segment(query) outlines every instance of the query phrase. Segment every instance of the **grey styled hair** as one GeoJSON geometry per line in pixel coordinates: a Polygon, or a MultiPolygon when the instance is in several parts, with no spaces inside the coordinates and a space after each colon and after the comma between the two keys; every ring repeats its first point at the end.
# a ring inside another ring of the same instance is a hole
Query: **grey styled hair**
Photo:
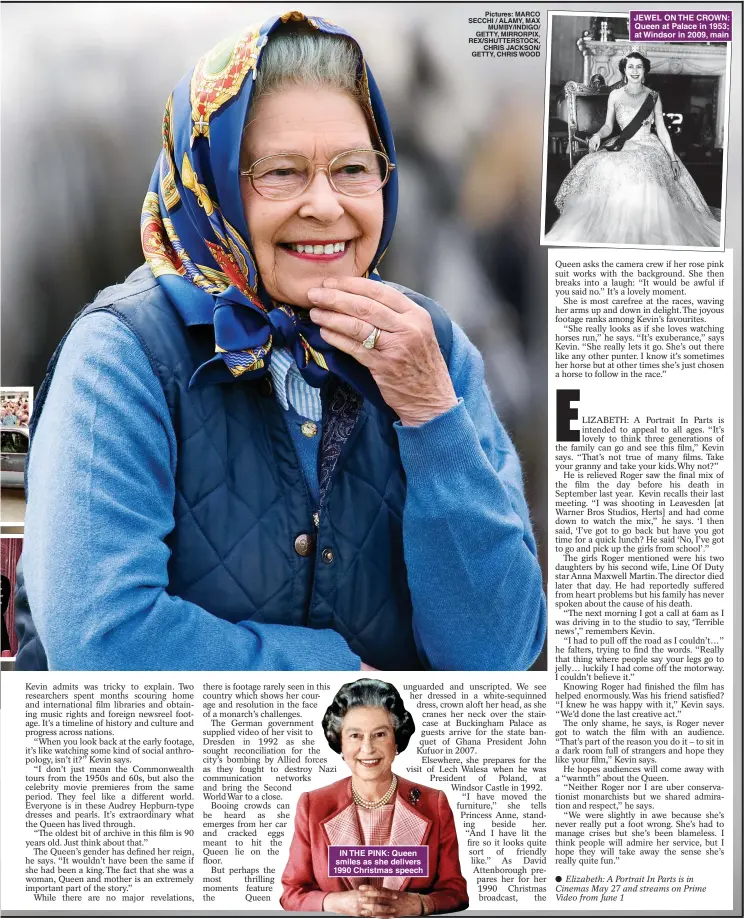
{"type": "Polygon", "coordinates": [[[337,753],[341,753],[341,733],[343,720],[350,709],[357,707],[384,708],[390,716],[398,752],[404,752],[415,729],[415,725],[411,715],[406,709],[398,690],[392,684],[372,678],[363,678],[342,686],[327,709],[322,721],[323,730],[330,747],[337,753]]]}
{"type": "Polygon", "coordinates": [[[358,75],[362,58],[358,47],[351,39],[344,36],[320,32],[305,22],[287,24],[274,33],[261,53],[250,108],[254,109],[263,96],[291,85],[315,88],[330,87],[346,92],[355,99],[366,113],[368,107],[358,75]]]}

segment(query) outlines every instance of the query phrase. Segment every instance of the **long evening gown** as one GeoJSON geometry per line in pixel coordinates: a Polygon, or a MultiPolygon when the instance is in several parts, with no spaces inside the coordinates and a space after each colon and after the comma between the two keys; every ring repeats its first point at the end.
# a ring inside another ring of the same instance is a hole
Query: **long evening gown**
{"type": "MultiPolygon", "coordinates": [[[[718,246],[720,242],[720,225],[686,168],[680,162],[680,174],[675,181],[668,155],[659,139],[651,130],[654,119],[653,111],[619,152],[600,152],[586,154],[566,177],[555,199],[555,204],[561,215],[545,237],[545,242],[699,246],[718,246]]],[[[615,118],[622,130],[632,120],[639,106],[620,98],[615,105],[615,118]]]]}

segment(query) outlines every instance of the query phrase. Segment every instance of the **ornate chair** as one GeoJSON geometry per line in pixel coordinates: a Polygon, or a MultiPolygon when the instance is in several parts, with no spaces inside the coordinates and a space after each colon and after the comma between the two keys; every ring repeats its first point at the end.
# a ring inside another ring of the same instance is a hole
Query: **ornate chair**
{"type": "Polygon", "coordinates": [[[580,158],[588,152],[588,139],[604,125],[606,118],[608,97],[611,91],[622,85],[620,82],[607,86],[595,79],[591,84],[587,84],[570,81],[565,84],[568,130],[568,149],[571,169],[580,158]]]}

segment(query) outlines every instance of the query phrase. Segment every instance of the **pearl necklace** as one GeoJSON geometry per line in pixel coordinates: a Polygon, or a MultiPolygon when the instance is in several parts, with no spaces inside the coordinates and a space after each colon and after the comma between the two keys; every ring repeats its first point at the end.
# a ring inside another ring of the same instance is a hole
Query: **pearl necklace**
{"type": "Polygon", "coordinates": [[[366,800],[361,797],[355,789],[352,780],[352,793],[355,804],[367,809],[374,809],[379,808],[388,803],[395,793],[397,786],[397,776],[394,775],[390,786],[384,795],[376,801],[372,802],[366,800]]]}
{"type": "Polygon", "coordinates": [[[639,96],[645,92],[645,84],[641,84],[641,89],[637,92],[632,92],[628,89],[628,85],[624,86],[624,90],[626,94],[632,97],[639,96]]]}

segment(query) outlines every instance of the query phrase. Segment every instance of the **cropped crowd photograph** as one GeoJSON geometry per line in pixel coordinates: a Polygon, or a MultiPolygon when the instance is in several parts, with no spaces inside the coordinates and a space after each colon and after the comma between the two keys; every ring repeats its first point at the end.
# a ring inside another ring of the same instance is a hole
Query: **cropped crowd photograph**
{"type": "Polygon", "coordinates": [[[0,617],[0,656],[4,660],[14,658],[17,652],[17,637],[15,631],[15,572],[21,554],[23,542],[22,537],[12,536],[6,536],[0,540],[0,579],[2,606],[0,617]]]}
{"type": "Polygon", "coordinates": [[[2,29],[7,91],[3,169],[15,177],[3,198],[3,381],[36,388],[25,468],[27,491],[23,552],[16,573],[14,616],[18,670],[545,670],[546,406],[544,259],[539,244],[540,119],[526,121],[514,87],[531,84],[533,105],[540,105],[539,60],[503,61],[508,80],[483,82],[484,62],[469,56],[467,18],[452,4],[434,22],[419,5],[320,4],[311,11],[288,11],[273,4],[69,4],[9,6],[2,29]],[[440,55],[443,28],[461,50],[452,61],[440,55]],[[30,63],[23,52],[31,39],[37,52],[30,63]]]}
{"type": "Polygon", "coordinates": [[[29,388],[1,387],[0,392],[0,529],[1,535],[22,534],[25,511],[24,477],[29,440],[29,424],[34,392],[29,388]]]}
{"type": "Polygon", "coordinates": [[[728,42],[630,42],[628,16],[614,18],[599,14],[552,13],[551,20],[548,100],[546,113],[543,242],[548,245],[588,245],[693,248],[723,248],[722,218],[727,136],[728,42]]]}

